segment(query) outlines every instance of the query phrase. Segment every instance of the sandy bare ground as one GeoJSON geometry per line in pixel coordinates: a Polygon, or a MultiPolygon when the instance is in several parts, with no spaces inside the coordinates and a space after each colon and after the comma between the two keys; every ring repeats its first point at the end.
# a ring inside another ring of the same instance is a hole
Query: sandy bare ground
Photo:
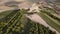
{"type": "Polygon", "coordinates": [[[15,9],[10,7],[4,6],[0,6],[0,12],[3,12],[8,10],[12,10],[15,9]]]}
{"type": "MultiPolygon", "coordinates": [[[[17,4],[18,8],[21,8],[19,9],[24,8],[30,8],[32,4],[33,3],[27,2],[24,0],[0,0],[0,12],[4,12],[3,11],[15,9],[14,7],[9,7],[4,5],[4,3],[11,1],[21,2],[23,3],[17,4]]],[[[13,4],[13,3],[12,2],[12,4],[13,4]]],[[[9,3],[9,5],[10,5],[10,4],[9,3]]]]}

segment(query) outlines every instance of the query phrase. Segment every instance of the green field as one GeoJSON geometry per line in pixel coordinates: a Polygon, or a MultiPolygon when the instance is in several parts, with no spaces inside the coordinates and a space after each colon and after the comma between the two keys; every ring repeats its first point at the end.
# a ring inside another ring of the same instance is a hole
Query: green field
{"type": "Polygon", "coordinates": [[[8,11],[1,12],[0,15],[0,19],[3,18],[12,12],[12,10],[6,10],[8,11]]]}
{"type": "Polygon", "coordinates": [[[59,32],[60,32],[60,16],[58,16],[52,9],[52,11],[48,9],[44,9],[39,12],[41,13],[37,13],[41,16],[42,20],[43,18],[45,22],[46,20],[46,23],[53,27],[55,29],[59,32]]]}
{"type": "Polygon", "coordinates": [[[60,25],[56,23],[59,23],[53,20],[52,19],[51,17],[46,14],[42,13],[38,14],[43,18],[41,19],[44,19],[47,23],[48,24],[54,28],[58,31],[60,32],[60,25]]]}
{"type": "MultiPolygon", "coordinates": [[[[0,34],[55,34],[57,33],[52,31],[48,28],[50,27],[46,27],[38,23],[32,21],[28,18],[24,16],[26,15],[23,15],[27,13],[23,11],[28,11],[26,10],[15,10],[13,11],[7,15],[2,19],[0,19],[0,34]]],[[[2,14],[2,13],[1,12],[1,14],[2,14]]]]}

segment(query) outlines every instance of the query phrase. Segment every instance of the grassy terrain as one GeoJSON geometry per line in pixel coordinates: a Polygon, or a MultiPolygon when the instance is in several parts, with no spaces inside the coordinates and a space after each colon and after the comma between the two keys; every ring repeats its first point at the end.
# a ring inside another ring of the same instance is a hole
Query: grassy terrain
{"type": "Polygon", "coordinates": [[[46,14],[42,13],[38,14],[43,18],[41,19],[44,19],[47,23],[48,24],[54,28],[58,31],[60,32],[60,27],[59,23],[58,25],[56,21],[52,20],[52,18],[46,14]]]}
{"type": "Polygon", "coordinates": [[[52,9],[47,8],[46,10],[46,8],[39,11],[41,11],[41,12],[46,14],[50,16],[51,18],[55,19],[55,20],[60,22],[60,16],[56,14],[56,11],[52,9]]]}
{"type": "Polygon", "coordinates": [[[49,8],[45,8],[41,10],[40,9],[40,13],[37,13],[41,16],[42,20],[43,18],[45,22],[46,20],[47,24],[48,24],[54,28],[59,32],[60,32],[60,16],[57,15],[55,10],[49,8]]]}
{"type": "Polygon", "coordinates": [[[4,17],[13,11],[9,10],[7,11],[1,12],[0,15],[0,19],[4,17]]]}

